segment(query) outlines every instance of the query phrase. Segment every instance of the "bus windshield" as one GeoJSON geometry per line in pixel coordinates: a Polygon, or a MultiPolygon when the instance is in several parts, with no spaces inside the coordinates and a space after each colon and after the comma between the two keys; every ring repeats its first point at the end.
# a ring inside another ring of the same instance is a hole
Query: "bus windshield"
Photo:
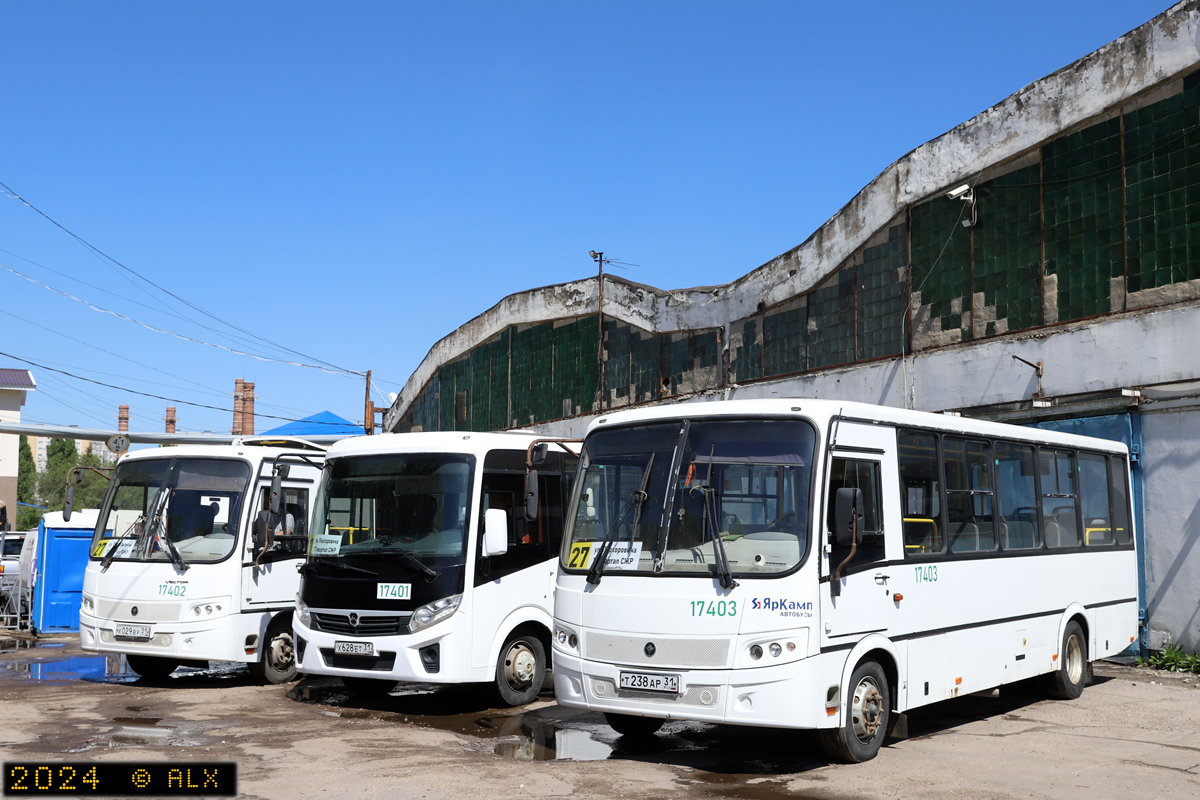
{"type": "Polygon", "coordinates": [[[314,523],[308,551],[310,561],[359,557],[370,560],[391,555],[416,557],[426,568],[463,563],[474,462],[471,456],[440,453],[345,457],[327,461],[314,513],[314,523]]]}
{"type": "Polygon", "coordinates": [[[609,543],[602,570],[662,573],[719,573],[723,561],[733,574],[750,575],[786,572],[797,566],[807,552],[814,434],[812,426],[803,421],[762,419],[730,421],[710,420],[645,425],[596,431],[586,441],[562,556],[565,570],[594,569],[594,558],[608,539],[609,543]]]}
{"type": "Polygon", "coordinates": [[[92,559],[147,561],[181,560],[188,563],[221,561],[234,551],[242,502],[250,475],[250,465],[239,460],[194,458],[126,460],[117,466],[94,533],[90,555],[92,559]]]}

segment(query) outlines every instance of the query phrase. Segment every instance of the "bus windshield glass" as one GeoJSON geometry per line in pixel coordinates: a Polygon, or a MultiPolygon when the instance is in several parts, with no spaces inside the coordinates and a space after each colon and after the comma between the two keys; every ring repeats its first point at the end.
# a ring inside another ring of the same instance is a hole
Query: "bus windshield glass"
{"type": "Polygon", "coordinates": [[[310,562],[360,557],[366,561],[395,556],[412,563],[412,556],[427,568],[465,563],[466,521],[469,517],[474,458],[466,455],[436,453],[346,457],[328,460],[319,490],[308,554],[310,562]]]}
{"type": "Polygon", "coordinates": [[[92,559],[143,561],[181,560],[190,563],[222,561],[234,550],[242,502],[250,475],[250,465],[238,460],[191,458],[164,459],[125,460],[117,467],[95,530],[90,554],[92,559]]]}
{"type": "Polygon", "coordinates": [[[654,424],[598,431],[587,437],[562,555],[564,568],[570,571],[594,569],[596,556],[608,540],[602,572],[719,573],[723,561],[734,575],[759,575],[786,572],[797,566],[807,552],[813,455],[815,434],[811,425],[803,421],[762,419],[729,421],[707,420],[654,424]]]}

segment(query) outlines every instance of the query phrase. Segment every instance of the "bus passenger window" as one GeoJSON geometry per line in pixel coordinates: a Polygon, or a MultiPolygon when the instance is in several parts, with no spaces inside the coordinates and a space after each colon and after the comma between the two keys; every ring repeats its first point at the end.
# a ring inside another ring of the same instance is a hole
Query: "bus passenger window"
{"type": "Polygon", "coordinates": [[[939,469],[937,437],[932,434],[901,430],[898,435],[898,458],[903,508],[903,535],[905,555],[919,555],[943,552],[939,469]]]}
{"type": "Polygon", "coordinates": [[[1114,542],[1110,513],[1109,483],[1107,473],[1107,460],[1103,455],[1084,453],[1078,455],[1078,464],[1080,484],[1080,499],[1082,508],[1085,546],[1099,546],[1110,545],[1114,542]]]}
{"type": "MultiPolygon", "coordinates": [[[[883,559],[885,555],[883,531],[880,519],[880,506],[879,463],[875,461],[836,458],[832,460],[828,490],[828,529],[832,531],[834,523],[835,501],[838,488],[860,488],[863,496],[862,518],[859,523],[862,539],[849,566],[883,559]]],[[[850,553],[850,547],[834,547],[830,559],[831,564],[840,564],[850,553]]]]}
{"type": "Polygon", "coordinates": [[[1037,501],[1035,477],[1035,452],[1032,446],[1000,442],[995,445],[997,481],[999,492],[999,514],[998,525],[1001,546],[1005,550],[1040,548],[1041,540],[1038,529],[1037,501]]]}
{"type": "Polygon", "coordinates": [[[1080,540],[1076,504],[1077,499],[1074,472],[1072,468],[1072,456],[1070,452],[1042,449],[1039,453],[1039,468],[1041,483],[1041,517],[1043,537],[1048,548],[1067,548],[1079,546],[1080,540]]]}
{"type": "Polygon", "coordinates": [[[943,441],[949,547],[951,552],[989,552],[995,549],[996,539],[993,515],[993,497],[988,443],[945,437],[943,441]]]}
{"type": "Polygon", "coordinates": [[[1127,485],[1127,459],[1114,456],[1109,458],[1109,476],[1112,517],[1115,530],[1115,541],[1118,546],[1130,546],[1133,541],[1132,529],[1130,521],[1127,485]]]}

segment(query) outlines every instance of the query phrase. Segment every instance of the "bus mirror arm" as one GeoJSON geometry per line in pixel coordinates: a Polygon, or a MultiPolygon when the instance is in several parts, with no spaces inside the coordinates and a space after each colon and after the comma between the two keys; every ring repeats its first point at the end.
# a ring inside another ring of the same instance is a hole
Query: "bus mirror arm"
{"type": "Polygon", "coordinates": [[[835,521],[833,535],[835,548],[850,545],[850,551],[846,558],[838,565],[831,582],[831,596],[840,596],[840,584],[842,569],[854,558],[861,535],[858,526],[863,500],[861,488],[838,488],[835,499],[835,521]]]}
{"type": "Polygon", "coordinates": [[[257,514],[252,526],[252,533],[253,553],[256,563],[258,558],[261,554],[271,543],[272,535],[270,523],[272,515],[270,511],[264,509],[257,514]]]}
{"type": "Polygon", "coordinates": [[[526,521],[533,521],[538,518],[539,496],[539,475],[537,469],[527,469],[526,473],[525,492],[524,514],[526,521]]]}

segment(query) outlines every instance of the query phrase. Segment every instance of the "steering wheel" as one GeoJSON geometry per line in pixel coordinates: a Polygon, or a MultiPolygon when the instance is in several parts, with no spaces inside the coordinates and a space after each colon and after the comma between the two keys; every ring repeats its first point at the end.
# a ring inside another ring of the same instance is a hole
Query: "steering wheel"
{"type": "Polygon", "coordinates": [[[790,510],[781,515],[770,523],[771,526],[775,526],[781,524],[795,524],[797,519],[796,511],[790,510]]]}

